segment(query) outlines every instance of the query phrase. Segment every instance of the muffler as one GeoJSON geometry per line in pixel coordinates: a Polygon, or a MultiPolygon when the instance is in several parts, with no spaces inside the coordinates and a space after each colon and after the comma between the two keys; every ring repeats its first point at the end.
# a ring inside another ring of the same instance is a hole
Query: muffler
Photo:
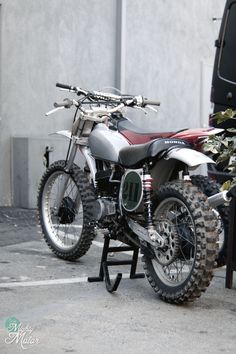
{"type": "Polygon", "coordinates": [[[234,185],[227,191],[220,192],[212,196],[208,197],[208,201],[211,207],[214,208],[218,207],[218,206],[227,202],[230,202],[232,197],[236,197],[236,185],[234,185]]]}

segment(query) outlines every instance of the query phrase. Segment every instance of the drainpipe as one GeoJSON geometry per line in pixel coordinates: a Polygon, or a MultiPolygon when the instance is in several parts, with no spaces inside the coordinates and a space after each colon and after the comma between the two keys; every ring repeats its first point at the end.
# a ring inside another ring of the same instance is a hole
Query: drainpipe
{"type": "Polygon", "coordinates": [[[125,62],[126,34],[126,0],[116,0],[116,48],[115,71],[115,87],[125,93],[125,62]]]}

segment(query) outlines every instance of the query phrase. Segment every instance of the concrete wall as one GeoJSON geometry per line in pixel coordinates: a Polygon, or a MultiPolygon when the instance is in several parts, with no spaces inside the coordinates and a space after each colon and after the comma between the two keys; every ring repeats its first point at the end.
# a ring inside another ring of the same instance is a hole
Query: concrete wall
{"type": "MultiPolygon", "coordinates": [[[[212,17],[221,17],[225,1],[221,0],[132,0],[124,1],[126,18],[123,52],[123,60],[118,60],[117,53],[118,43],[116,15],[116,0],[0,0],[1,39],[0,78],[0,205],[11,205],[15,197],[17,172],[12,159],[16,157],[16,151],[11,152],[11,142],[13,137],[21,137],[33,139],[44,139],[47,145],[47,133],[68,128],[71,120],[69,112],[44,118],[44,113],[52,107],[52,103],[64,96],[54,87],[57,81],[78,85],[82,87],[96,89],[115,85],[117,71],[124,74],[126,91],[132,93],[142,93],[148,97],[160,99],[162,104],[157,117],[146,118],[146,126],[156,125],[158,129],[177,129],[188,126],[192,127],[201,125],[203,120],[200,113],[205,114],[201,108],[205,99],[207,103],[206,88],[202,99],[202,82],[210,83],[210,76],[205,79],[203,67],[207,66],[211,68],[214,56],[214,41],[217,37],[219,24],[212,21],[212,17]],[[116,67],[117,62],[123,65],[122,70],[116,67]]],[[[30,151],[33,155],[28,181],[34,176],[36,187],[41,171],[37,166],[42,163],[42,157],[37,149],[30,151]]],[[[137,123],[143,124],[143,115],[138,114],[137,123]]]]}
{"type": "MultiPolygon", "coordinates": [[[[225,0],[219,0],[147,0],[128,0],[127,5],[127,28],[126,51],[127,58],[126,65],[126,88],[132,92],[143,91],[147,97],[157,98],[162,102],[155,124],[162,129],[178,129],[186,127],[198,127],[205,120],[200,116],[201,108],[201,79],[206,80],[201,75],[201,71],[206,66],[213,65],[215,51],[214,42],[218,35],[220,21],[213,22],[212,17],[222,17],[225,0]]],[[[210,92],[203,98],[209,102],[210,92]]]]}
{"type": "MultiPolygon", "coordinates": [[[[44,113],[53,107],[53,102],[63,97],[61,92],[55,88],[55,82],[61,82],[75,84],[96,89],[109,85],[114,84],[115,72],[115,39],[116,3],[109,0],[49,0],[2,0],[1,26],[2,30],[1,44],[1,115],[2,119],[0,124],[0,205],[10,205],[14,199],[12,195],[15,173],[11,166],[11,138],[15,136],[47,138],[48,133],[68,128],[71,121],[69,112],[44,118],[44,113]]],[[[38,164],[42,164],[41,156],[34,156],[36,170],[38,164]]]]}

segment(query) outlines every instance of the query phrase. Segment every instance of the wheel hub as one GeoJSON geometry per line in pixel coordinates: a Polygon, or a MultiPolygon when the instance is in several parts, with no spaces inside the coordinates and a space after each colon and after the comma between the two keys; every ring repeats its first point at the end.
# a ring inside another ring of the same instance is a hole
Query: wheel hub
{"type": "Polygon", "coordinates": [[[68,196],[63,198],[61,205],[59,209],[58,214],[60,224],[70,224],[74,221],[76,214],[75,202],[69,197],[68,196]]]}
{"type": "Polygon", "coordinates": [[[166,266],[172,263],[178,254],[179,252],[179,241],[177,232],[175,227],[173,223],[172,223],[168,220],[159,220],[156,225],[157,231],[161,236],[165,238],[165,245],[162,247],[157,247],[156,252],[155,250],[156,257],[158,261],[161,265],[166,266]]]}

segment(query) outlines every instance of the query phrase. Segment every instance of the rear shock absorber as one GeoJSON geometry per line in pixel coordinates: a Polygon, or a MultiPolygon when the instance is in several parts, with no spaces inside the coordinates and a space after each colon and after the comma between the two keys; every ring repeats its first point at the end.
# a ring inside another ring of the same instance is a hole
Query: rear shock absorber
{"type": "Polygon", "coordinates": [[[147,165],[144,165],[143,168],[143,198],[144,202],[145,218],[146,224],[149,230],[152,229],[153,229],[152,210],[152,203],[151,199],[152,187],[152,182],[153,180],[151,176],[147,165]]]}
{"type": "Polygon", "coordinates": [[[144,209],[146,225],[149,235],[150,239],[155,242],[157,242],[158,247],[162,247],[165,245],[165,241],[163,237],[156,231],[153,223],[152,210],[152,200],[151,198],[153,189],[152,184],[153,180],[150,174],[149,169],[147,165],[143,165],[143,191],[144,209]]]}

